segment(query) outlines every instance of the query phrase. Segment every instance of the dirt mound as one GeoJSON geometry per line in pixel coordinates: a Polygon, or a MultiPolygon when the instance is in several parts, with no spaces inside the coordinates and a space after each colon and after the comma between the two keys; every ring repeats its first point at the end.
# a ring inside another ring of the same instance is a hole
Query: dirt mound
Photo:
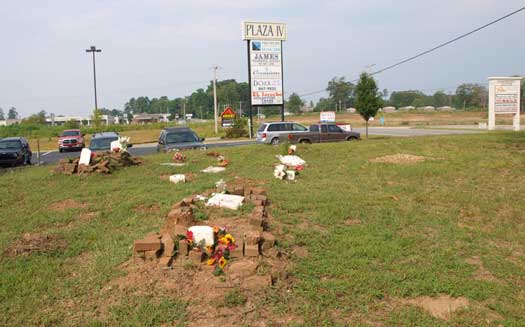
{"type": "Polygon", "coordinates": [[[62,159],[60,160],[57,166],[54,170],[55,173],[61,173],[67,175],[79,174],[77,175],[97,173],[104,174],[109,174],[124,167],[143,164],[141,158],[134,158],[127,152],[108,152],[92,154],[89,165],[79,164],[80,158],[72,159],[74,158],[62,159]]]}
{"type": "Polygon", "coordinates": [[[84,209],[88,207],[88,204],[84,203],[80,203],[76,201],[73,199],[67,199],[54,203],[49,206],[48,205],[48,209],[55,211],[64,211],[67,209],[84,209]]]}
{"type": "Polygon", "coordinates": [[[66,248],[67,244],[65,240],[58,237],[46,234],[32,233],[24,233],[21,239],[18,240],[8,248],[5,252],[8,256],[26,256],[30,255],[34,253],[45,253],[64,250],[66,248]]]}
{"type": "Polygon", "coordinates": [[[441,295],[440,297],[434,298],[427,296],[423,296],[412,299],[407,299],[400,301],[404,304],[417,306],[423,309],[427,312],[434,317],[445,320],[449,320],[454,312],[459,309],[467,307],[469,303],[468,299],[461,297],[457,298],[453,298],[448,295],[441,295]]]}
{"type": "Polygon", "coordinates": [[[406,154],[396,154],[394,155],[389,155],[372,159],[369,160],[370,162],[375,163],[382,163],[403,164],[412,164],[422,162],[429,159],[429,158],[421,156],[418,156],[406,154]]]}

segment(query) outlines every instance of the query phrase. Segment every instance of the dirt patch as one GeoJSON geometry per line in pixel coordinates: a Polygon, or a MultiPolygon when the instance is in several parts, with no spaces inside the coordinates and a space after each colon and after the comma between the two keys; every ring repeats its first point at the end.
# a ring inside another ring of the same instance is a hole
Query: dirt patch
{"type": "Polygon", "coordinates": [[[408,154],[397,154],[393,155],[389,155],[372,159],[369,160],[370,162],[375,163],[382,163],[403,164],[413,164],[425,161],[425,160],[429,160],[429,158],[421,156],[417,156],[408,154]]]}
{"type": "Polygon", "coordinates": [[[345,220],[344,224],[347,226],[359,225],[363,223],[362,222],[360,219],[348,218],[350,219],[345,220]]]}
{"type": "Polygon", "coordinates": [[[405,305],[411,305],[419,307],[423,309],[433,316],[433,317],[445,320],[450,320],[454,312],[460,309],[467,307],[469,303],[468,299],[461,297],[457,298],[453,298],[448,295],[440,295],[438,298],[434,298],[427,296],[422,296],[412,299],[403,299],[399,301],[405,305]]]}
{"type": "Polygon", "coordinates": [[[48,209],[55,211],[60,211],[62,212],[68,209],[84,209],[88,207],[88,204],[84,203],[80,203],[76,201],[73,199],[67,199],[54,203],[49,206],[48,205],[48,209]]]}
{"type": "Polygon", "coordinates": [[[294,249],[292,253],[296,256],[300,258],[304,258],[308,256],[308,251],[306,247],[298,247],[294,249]]]}
{"type": "Polygon", "coordinates": [[[158,204],[153,204],[148,206],[146,205],[140,205],[134,209],[136,212],[141,213],[156,213],[160,211],[160,208],[158,204]]]}
{"type": "Polygon", "coordinates": [[[28,256],[34,253],[45,253],[57,251],[63,251],[67,246],[67,242],[63,239],[57,236],[47,234],[33,233],[24,233],[21,238],[13,243],[5,252],[6,255],[14,257],[15,256],[28,256]]]}
{"type": "Polygon", "coordinates": [[[476,267],[477,267],[477,271],[475,272],[474,277],[476,280],[489,281],[493,282],[497,281],[497,277],[493,276],[491,272],[484,267],[483,263],[480,258],[481,257],[475,256],[472,257],[466,260],[467,263],[476,267]]]}

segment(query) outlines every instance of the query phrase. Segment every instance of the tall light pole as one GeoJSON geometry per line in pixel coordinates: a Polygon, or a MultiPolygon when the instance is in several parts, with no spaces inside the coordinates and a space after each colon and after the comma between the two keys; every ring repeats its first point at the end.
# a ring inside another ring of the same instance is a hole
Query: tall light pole
{"type": "Polygon", "coordinates": [[[86,51],[87,53],[92,52],[93,62],[93,67],[94,85],[95,104],[95,111],[99,110],[98,109],[97,98],[96,76],[96,72],[95,55],[96,52],[101,52],[101,49],[97,49],[95,46],[91,46],[90,49],[86,49],[86,51]]]}
{"type": "Polygon", "coordinates": [[[214,102],[214,126],[215,134],[218,134],[218,129],[217,114],[218,116],[217,109],[217,102],[216,85],[217,75],[217,71],[220,67],[216,65],[212,66],[212,68],[214,72],[213,84],[214,102]]]}

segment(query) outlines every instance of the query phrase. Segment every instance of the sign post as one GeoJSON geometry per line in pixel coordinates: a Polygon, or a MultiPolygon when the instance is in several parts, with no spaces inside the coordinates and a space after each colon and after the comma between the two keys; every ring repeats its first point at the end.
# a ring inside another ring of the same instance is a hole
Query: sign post
{"type": "Polygon", "coordinates": [[[520,131],[520,99],[521,77],[491,77],[489,80],[489,107],[488,130],[494,130],[496,123],[496,114],[510,114],[514,115],[513,122],[513,127],[514,131],[520,131]]]}
{"type": "Polygon", "coordinates": [[[227,107],[221,114],[221,125],[223,128],[226,127],[230,127],[233,125],[234,121],[236,118],[236,114],[232,109],[231,107],[227,107]]]}
{"type": "Polygon", "coordinates": [[[282,44],[287,38],[287,25],[283,23],[257,22],[243,22],[242,26],[243,32],[243,40],[247,40],[248,64],[248,79],[250,86],[250,101],[249,105],[250,131],[253,136],[253,106],[281,106],[281,120],[284,121],[284,100],[283,77],[282,44]]]}

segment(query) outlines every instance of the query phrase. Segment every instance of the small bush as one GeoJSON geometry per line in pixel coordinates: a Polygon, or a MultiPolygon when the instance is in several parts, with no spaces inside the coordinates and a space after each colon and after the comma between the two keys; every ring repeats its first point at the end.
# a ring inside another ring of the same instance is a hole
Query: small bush
{"type": "Polygon", "coordinates": [[[226,138],[235,138],[246,137],[248,136],[247,125],[247,121],[243,119],[235,119],[232,126],[230,128],[226,129],[225,134],[226,138]]]}

